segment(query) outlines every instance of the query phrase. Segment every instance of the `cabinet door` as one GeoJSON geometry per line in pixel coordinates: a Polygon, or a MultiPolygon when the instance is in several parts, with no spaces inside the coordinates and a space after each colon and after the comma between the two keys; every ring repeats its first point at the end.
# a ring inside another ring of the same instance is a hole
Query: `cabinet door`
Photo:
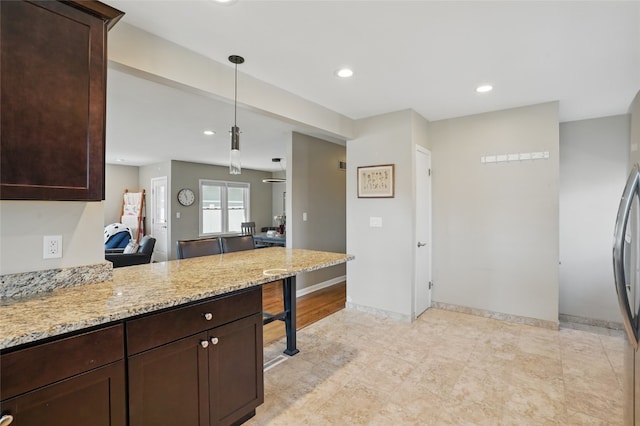
{"type": "Polygon", "coordinates": [[[27,393],[20,396],[3,401],[0,405],[1,414],[12,414],[16,425],[29,426],[70,426],[126,426],[126,401],[125,392],[124,361],[117,362],[27,393]]]}
{"type": "Polygon", "coordinates": [[[213,343],[210,347],[209,356],[210,396],[211,410],[210,408],[211,425],[228,425],[251,414],[255,408],[264,402],[263,377],[263,335],[262,314],[257,314],[214,329],[209,332],[209,341],[213,343]]]}
{"type": "Polygon", "coordinates": [[[208,373],[207,359],[209,348],[203,347],[202,342],[209,346],[206,333],[200,333],[154,349],[129,357],[128,361],[129,371],[129,414],[130,426],[190,426],[207,425],[209,417],[208,393],[207,384],[208,373]]]}
{"type": "Polygon", "coordinates": [[[0,107],[2,111],[0,119],[0,195],[2,199],[77,200],[100,200],[104,198],[104,177],[106,78],[106,51],[107,19],[123,14],[98,2],[85,2],[75,5],[51,1],[1,1],[0,6],[0,107]],[[95,9],[88,13],[80,8],[95,9]]]}

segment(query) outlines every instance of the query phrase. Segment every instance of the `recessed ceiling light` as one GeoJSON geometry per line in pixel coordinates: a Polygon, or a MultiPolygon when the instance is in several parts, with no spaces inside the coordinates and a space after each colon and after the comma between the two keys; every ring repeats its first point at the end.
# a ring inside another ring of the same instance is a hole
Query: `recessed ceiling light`
{"type": "Polygon", "coordinates": [[[343,68],[336,71],[336,75],[342,78],[348,78],[352,76],[353,76],[353,72],[351,69],[347,68],[343,68]]]}
{"type": "Polygon", "coordinates": [[[117,160],[116,158],[116,162],[126,162],[126,159],[122,158],[118,158],[117,160]]]}
{"type": "Polygon", "coordinates": [[[493,86],[491,85],[481,85],[476,88],[476,92],[480,93],[484,93],[489,92],[493,90],[493,86]]]}
{"type": "Polygon", "coordinates": [[[216,2],[222,4],[231,4],[236,2],[238,0],[213,0],[216,2]]]}
{"type": "Polygon", "coordinates": [[[204,134],[209,136],[214,135],[215,135],[215,132],[211,130],[204,130],[203,132],[204,134]]]}

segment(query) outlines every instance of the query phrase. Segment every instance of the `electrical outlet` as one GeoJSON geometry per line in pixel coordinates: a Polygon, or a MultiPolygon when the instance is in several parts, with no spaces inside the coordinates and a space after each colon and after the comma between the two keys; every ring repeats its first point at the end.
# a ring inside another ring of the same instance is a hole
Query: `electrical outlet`
{"type": "Polygon", "coordinates": [[[62,235],[54,235],[52,236],[43,236],[43,259],[62,258],[62,235]]]}

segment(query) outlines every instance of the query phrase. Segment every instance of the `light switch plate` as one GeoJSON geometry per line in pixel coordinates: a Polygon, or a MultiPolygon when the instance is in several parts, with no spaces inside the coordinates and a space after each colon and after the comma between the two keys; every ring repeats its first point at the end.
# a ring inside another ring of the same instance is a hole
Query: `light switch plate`
{"type": "Polygon", "coordinates": [[[382,227],[382,217],[370,217],[370,221],[369,226],[372,227],[382,227]]]}

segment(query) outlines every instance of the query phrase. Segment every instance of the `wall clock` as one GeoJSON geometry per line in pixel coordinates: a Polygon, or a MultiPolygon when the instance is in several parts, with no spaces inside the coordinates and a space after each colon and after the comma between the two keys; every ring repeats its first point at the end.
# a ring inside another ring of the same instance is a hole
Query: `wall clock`
{"type": "Polygon", "coordinates": [[[184,206],[189,206],[193,204],[195,200],[195,196],[194,192],[190,189],[186,188],[183,188],[178,192],[177,197],[179,203],[184,206]]]}

